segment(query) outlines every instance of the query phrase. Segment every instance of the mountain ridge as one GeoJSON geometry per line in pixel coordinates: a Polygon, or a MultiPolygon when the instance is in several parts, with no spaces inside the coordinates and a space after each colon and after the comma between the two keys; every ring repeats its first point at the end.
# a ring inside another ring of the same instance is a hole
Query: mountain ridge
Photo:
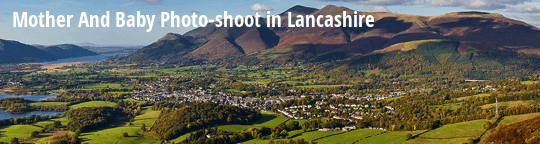
{"type": "MultiPolygon", "coordinates": [[[[235,57],[255,57],[264,62],[281,63],[292,60],[305,60],[328,56],[336,57],[340,59],[353,56],[363,56],[399,43],[421,40],[440,39],[477,42],[509,48],[513,51],[531,54],[537,54],[540,43],[534,42],[540,38],[540,29],[521,21],[511,19],[495,13],[473,12],[457,12],[434,16],[423,16],[381,12],[367,12],[357,11],[359,15],[372,15],[376,18],[375,27],[362,27],[354,28],[332,27],[328,28],[312,27],[265,27],[264,20],[259,22],[264,26],[259,28],[253,27],[217,27],[213,24],[191,30],[180,36],[189,37],[193,40],[204,41],[195,47],[191,47],[182,54],[164,59],[159,57],[159,52],[145,51],[149,55],[157,55],[149,59],[141,59],[140,61],[165,61],[171,59],[193,59],[197,60],[214,59],[225,59],[235,57]]],[[[288,17],[285,12],[290,12],[303,15],[307,13],[314,15],[340,15],[345,11],[351,15],[355,11],[345,7],[339,7],[331,5],[318,9],[297,5],[280,14],[282,26],[286,26],[288,17]]],[[[137,59],[127,57],[132,61],[139,61],[137,59]]],[[[295,16],[291,20],[296,21],[295,16]]]]}

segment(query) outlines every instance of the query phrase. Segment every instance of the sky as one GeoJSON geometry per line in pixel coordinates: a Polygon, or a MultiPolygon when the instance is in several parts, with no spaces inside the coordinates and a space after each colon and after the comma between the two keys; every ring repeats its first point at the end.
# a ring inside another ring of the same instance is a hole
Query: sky
{"type": "Polygon", "coordinates": [[[316,8],[321,8],[327,5],[343,6],[357,11],[388,12],[406,14],[430,16],[462,11],[478,11],[502,14],[507,17],[523,21],[538,27],[540,23],[540,0],[266,0],[260,1],[250,0],[124,0],[9,0],[0,0],[0,39],[13,40],[28,44],[39,44],[44,45],[90,43],[101,45],[148,45],[162,37],[169,32],[183,34],[196,27],[170,27],[170,23],[165,23],[167,27],[161,27],[161,12],[175,11],[175,14],[182,16],[194,13],[212,18],[216,15],[222,15],[225,10],[231,15],[253,15],[257,12],[262,13],[269,11],[273,14],[278,14],[296,5],[301,5],[316,8]],[[51,15],[74,15],[70,28],[13,27],[14,12],[27,12],[31,15],[45,14],[45,11],[49,11],[51,15]],[[116,27],[115,12],[123,12],[127,15],[136,15],[138,10],[144,15],[157,15],[152,31],[146,32],[149,27],[136,28],[116,27]],[[91,28],[77,27],[81,12],[85,12],[89,15],[103,15],[110,10],[110,27],[95,27],[91,28]]]}

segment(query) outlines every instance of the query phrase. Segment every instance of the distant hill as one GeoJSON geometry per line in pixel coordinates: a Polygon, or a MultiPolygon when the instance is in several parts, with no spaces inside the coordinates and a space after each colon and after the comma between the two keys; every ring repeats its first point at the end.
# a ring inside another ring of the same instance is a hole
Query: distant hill
{"type": "Polygon", "coordinates": [[[345,10],[349,14],[354,14],[353,10],[343,7],[329,5],[319,9],[300,6],[294,6],[281,14],[282,25],[286,27],[273,28],[267,28],[264,20],[259,21],[264,27],[241,27],[217,28],[214,23],[204,27],[197,28],[182,35],[178,34],[167,34],[164,38],[175,35],[176,39],[164,41],[163,38],[124,59],[137,62],[163,61],[186,58],[199,60],[212,59],[223,59],[235,57],[243,57],[251,59],[256,59],[261,63],[269,62],[280,63],[292,60],[324,61],[339,60],[354,57],[371,55],[376,53],[400,50],[400,46],[387,49],[395,44],[421,40],[433,40],[442,39],[458,42],[458,47],[465,50],[479,46],[486,49],[481,49],[489,54],[500,49],[512,52],[531,54],[540,54],[540,29],[523,22],[507,18],[499,14],[478,12],[458,12],[435,16],[422,16],[380,12],[357,12],[362,15],[372,15],[376,18],[375,27],[371,28],[366,27],[348,28],[337,27],[335,28],[287,27],[287,17],[286,12],[291,12],[295,15],[299,14],[324,15],[341,15],[345,10]],[[470,42],[475,46],[469,46],[463,42],[470,42]]]}
{"type": "Polygon", "coordinates": [[[55,60],[60,57],[50,54],[37,48],[33,46],[14,41],[0,39],[0,64],[12,63],[31,62],[39,62],[55,60]]]}
{"type": "Polygon", "coordinates": [[[55,45],[47,46],[35,45],[35,47],[40,49],[52,55],[54,55],[61,59],[66,58],[72,58],[77,57],[90,56],[99,55],[99,54],[78,46],[77,45],[67,44],[63,44],[59,45],[55,45]]]}

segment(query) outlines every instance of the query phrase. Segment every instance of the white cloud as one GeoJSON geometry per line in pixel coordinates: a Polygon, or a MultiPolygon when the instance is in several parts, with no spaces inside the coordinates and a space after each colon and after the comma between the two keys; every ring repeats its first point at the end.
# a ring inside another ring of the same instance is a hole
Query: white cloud
{"type": "Polygon", "coordinates": [[[382,6],[368,6],[367,10],[366,8],[365,11],[370,12],[390,12],[386,7],[382,6]]]}
{"type": "Polygon", "coordinates": [[[250,10],[253,11],[273,11],[274,9],[265,5],[263,5],[256,3],[258,4],[255,4],[249,7],[250,10]]]}
{"type": "Polygon", "coordinates": [[[531,3],[526,3],[517,5],[513,6],[510,6],[503,10],[503,11],[507,12],[511,12],[528,13],[539,13],[540,11],[540,6],[539,4],[531,3]]]}
{"type": "Polygon", "coordinates": [[[510,6],[519,5],[532,0],[316,0],[314,1],[333,2],[347,2],[355,4],[371,5],[382,6],[405,5],[428,5],[433,6],[454,7],[458,7],[467,9],[478,10],[497,10],[504,9],[510,6]]]}
{"type": "Polygon", "coordinates": [[[414,0],[316,0],[314,1],[329,2],[347,2],[356,4],[373,5],[387,6],[394,5],[407,5],[412,4],[416,1],[414,0]]]}
{"type": "Polygon", "coordinates": [[[166,1],[164,0],[134,0],[140,2],[144,2],[150,5],[161,5],[166,1]]]}

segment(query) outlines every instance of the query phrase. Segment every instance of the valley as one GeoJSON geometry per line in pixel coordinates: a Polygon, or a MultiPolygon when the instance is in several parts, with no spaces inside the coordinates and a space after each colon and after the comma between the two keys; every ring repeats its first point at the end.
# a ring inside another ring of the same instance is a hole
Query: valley
{"type": "MultiPolygon", "coordinates": [[[[189,31],[183,34],[169,33],[147,46],[100,46],[87,43],[81,46],[68,44],[51,46],[29,45],[14,41],[0,40],[0,76],[0,96],[0,109],[11,115],[34,111],[54,114],[13,117],[0,120],[0,142],[23,143],[204,143],[277,143],[281,144],[374,143],[534,143],[540,139],[538,122],[540,114],[540,57],[537,52],[540,46],[537,42],[540,30],[534,26],[493,13],[473,12],[458,12],[435,16],[421,16],[382,12],[357,12],[358,15],[374,15],[374,26],[358,28],[342,27],[289,27],[285,28],[265,27],[216,27],[215,23],[189,31]],[[85,60],[85,55],[99,60],[85,60]],[[107,54],[116,56],[95,58],[107,54]]],[[[319,9],[295,5],[279,15],[285,19],[300,20],[299,15],[355,14],[350,8],[328,5],[319,9]]]]}

